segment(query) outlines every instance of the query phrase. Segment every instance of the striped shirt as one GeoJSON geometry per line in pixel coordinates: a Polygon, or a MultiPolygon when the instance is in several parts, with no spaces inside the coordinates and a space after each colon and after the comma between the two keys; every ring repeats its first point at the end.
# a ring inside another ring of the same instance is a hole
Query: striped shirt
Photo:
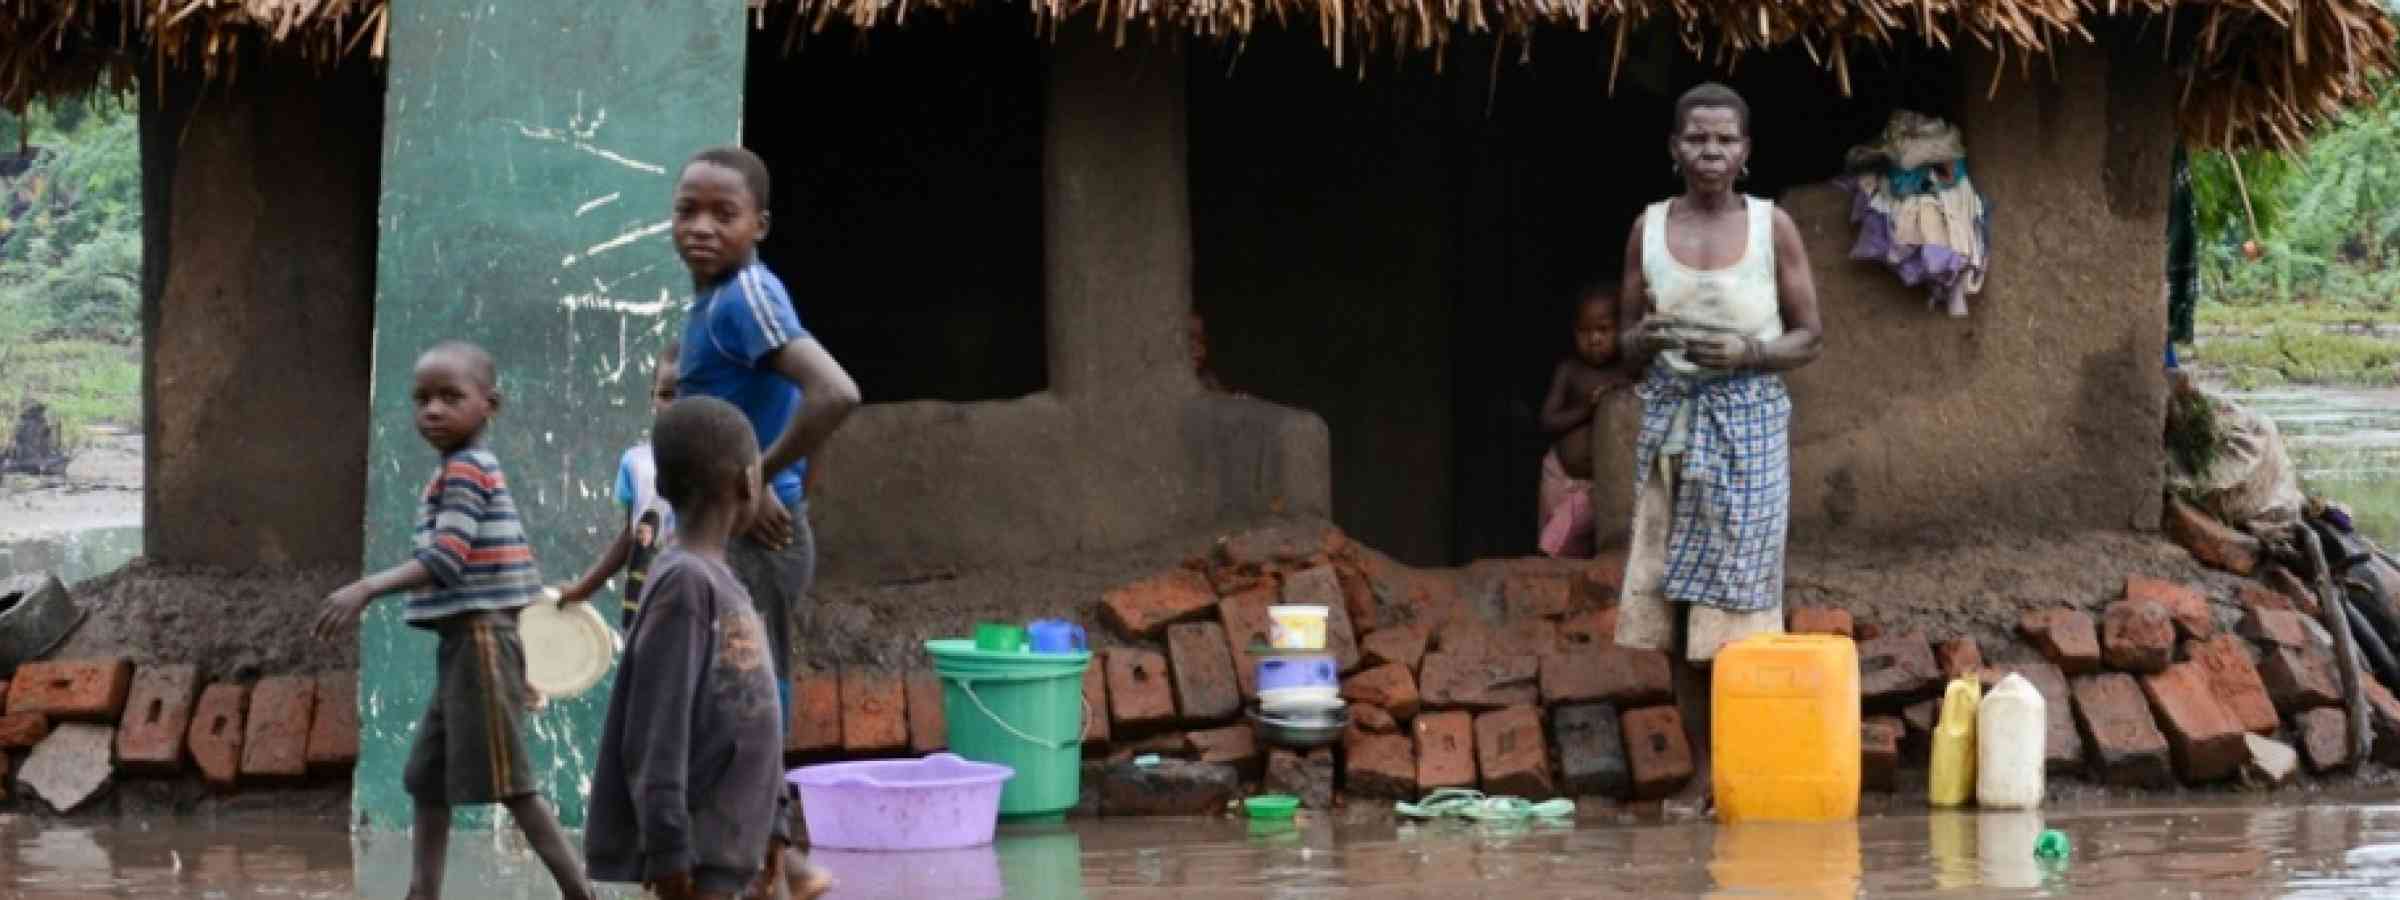
{"type": "Polygon", "coordinates": [[[478,440],[446,456],[423,493],[423,510],[413,538],[413,556],[431,573],[432,585],[411,594],[404,614],[408,624],[432,628],[439,620],[473,611],[513,611],[529,604],[539,589],[540,577],[522,523],[496,456],[478,440]]]}

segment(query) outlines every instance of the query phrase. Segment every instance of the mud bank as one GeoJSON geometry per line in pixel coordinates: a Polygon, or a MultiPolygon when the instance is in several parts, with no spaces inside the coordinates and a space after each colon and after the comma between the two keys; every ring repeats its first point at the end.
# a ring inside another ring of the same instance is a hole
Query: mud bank
{"type": "Polygon", "coordinates": [[[253,681],[264,675],[310,674],[358,667],[356,640],[319,641],[309,633],[325,596],[357,575],[354,568],[324,567],[238,571],[163,566],[137,560],[116,572],[79,585],[71,592],[87,618],[51,657],[57,659],[122,656],[136,663],[185,663],[197,666],[203,681],[253,681]]]}

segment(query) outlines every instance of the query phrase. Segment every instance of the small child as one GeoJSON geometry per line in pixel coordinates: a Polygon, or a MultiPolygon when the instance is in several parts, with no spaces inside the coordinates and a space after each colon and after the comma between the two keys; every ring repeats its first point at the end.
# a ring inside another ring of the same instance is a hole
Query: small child
{"type": "Polygon", "coordinates": [[[1543,459],[1538,509],[1540,549],[1550,557],[1588,558],[1594,554],[1594,514],[1590,501],[1594,441],[1593,422],[1598,406],[1609,393],[1631,386],[1634,378],[1617,365],[1617,299],[1615,290],[1604,283],[1586,290],[1578,309],[1574,332],[1574,354],[1558,363],[1542,411],[1542,428],[1556,440],[1543,459]]]}
{"type": "MultiPolygon", "coordinates": [[[[659,497],[654,485],[656,472],[651,443],[645,441],[627,449],[621,457],[615,482],[614,498],[626,512],[625,526],[600,559],[576,581],[561,589],[561,603],[587,601],[621,570],[627,576],[621,602],[621,628],[630,632],[650,564],[674,533],[674,509],[659,497]]],[[[680,341],[670,341],[657,358],[651,394],[651,409],[654,419],[676,400],[680,341]]]]}
{"type": "Polygon", "coordinates": [[[591,795],[586,847],[597,880],[642,884],[661,898],[732,898],[775,874],[767,863],[782,774],[782,714],[763,621],[727,560],[727,547],[763,491],[753,429],[738,409],[712,397],[678,400],[657,418],[654,440],[658,487],[682,521],[679,542],[656,560],[612,690],[591,795]]]}
{"type": "Polygon", "coordinates": [[[498,460],[485,444],[486,425],[502,404],[494,361],[486,351],[470,343],[450,340],[427,351],[414,366],[412,397],[417,431],[443,458],[425,489],[412,560],[345,586],[329,596],[314,629],[321,639],[354,625],[372,600],[409,590],[405,620],[439,634],[434,688],[404,770],[404,786],[414,800],[413,853],[409,898],[439,898],[453,805],[497,803],[505,805],[567,899],[594,896],[564,832],[538,793],[526,762],[523,716],[536,698],[527,683],[514,613],[530,603],[541,581],[498,460]]]}

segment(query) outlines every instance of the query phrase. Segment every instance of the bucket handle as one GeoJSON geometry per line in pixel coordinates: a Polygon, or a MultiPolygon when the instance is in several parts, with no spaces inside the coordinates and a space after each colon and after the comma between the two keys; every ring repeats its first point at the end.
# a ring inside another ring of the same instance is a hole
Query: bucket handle
{"type": "Polygon", "coordinates": [[[1001,728],[1016,738],[1044,749],[1062,751],[1080,748],[1088,736],[1090,717],[1088,699],[1083,697],[1079,690],[1079,728],[1077,737],[1070,742],[1059,742],[1035,737],[1017,728],[997,715],[981,700],[974,687],[973,679],[964,677],[954,679],[976,708],[1001,728]]]}

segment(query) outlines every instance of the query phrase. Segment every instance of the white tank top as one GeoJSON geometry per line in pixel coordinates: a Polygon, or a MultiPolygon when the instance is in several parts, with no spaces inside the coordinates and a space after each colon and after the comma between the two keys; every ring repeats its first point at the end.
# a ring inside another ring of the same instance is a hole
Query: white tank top
{"type": "MultiPolygon", "coordinates": [[[[1665,240],[1670,200],[1651,204],[1644,218],[1642,266],[1654,314],[1672,318],[1700,333],[1712,331],[1748,337],[1763,342],[1779,338],[1784,331],[1778,300],[1773,242],[1773,204],[1767,200],[1744,196],[1748,235],[1742,257],[1729,267],[1713,270],[1692,269],[1674,258],[1665,240]]],[[[1661,352],[1660,358],[1673,371],[1690,375],[1703,371],[1679,350],[1661,352]]]]}

